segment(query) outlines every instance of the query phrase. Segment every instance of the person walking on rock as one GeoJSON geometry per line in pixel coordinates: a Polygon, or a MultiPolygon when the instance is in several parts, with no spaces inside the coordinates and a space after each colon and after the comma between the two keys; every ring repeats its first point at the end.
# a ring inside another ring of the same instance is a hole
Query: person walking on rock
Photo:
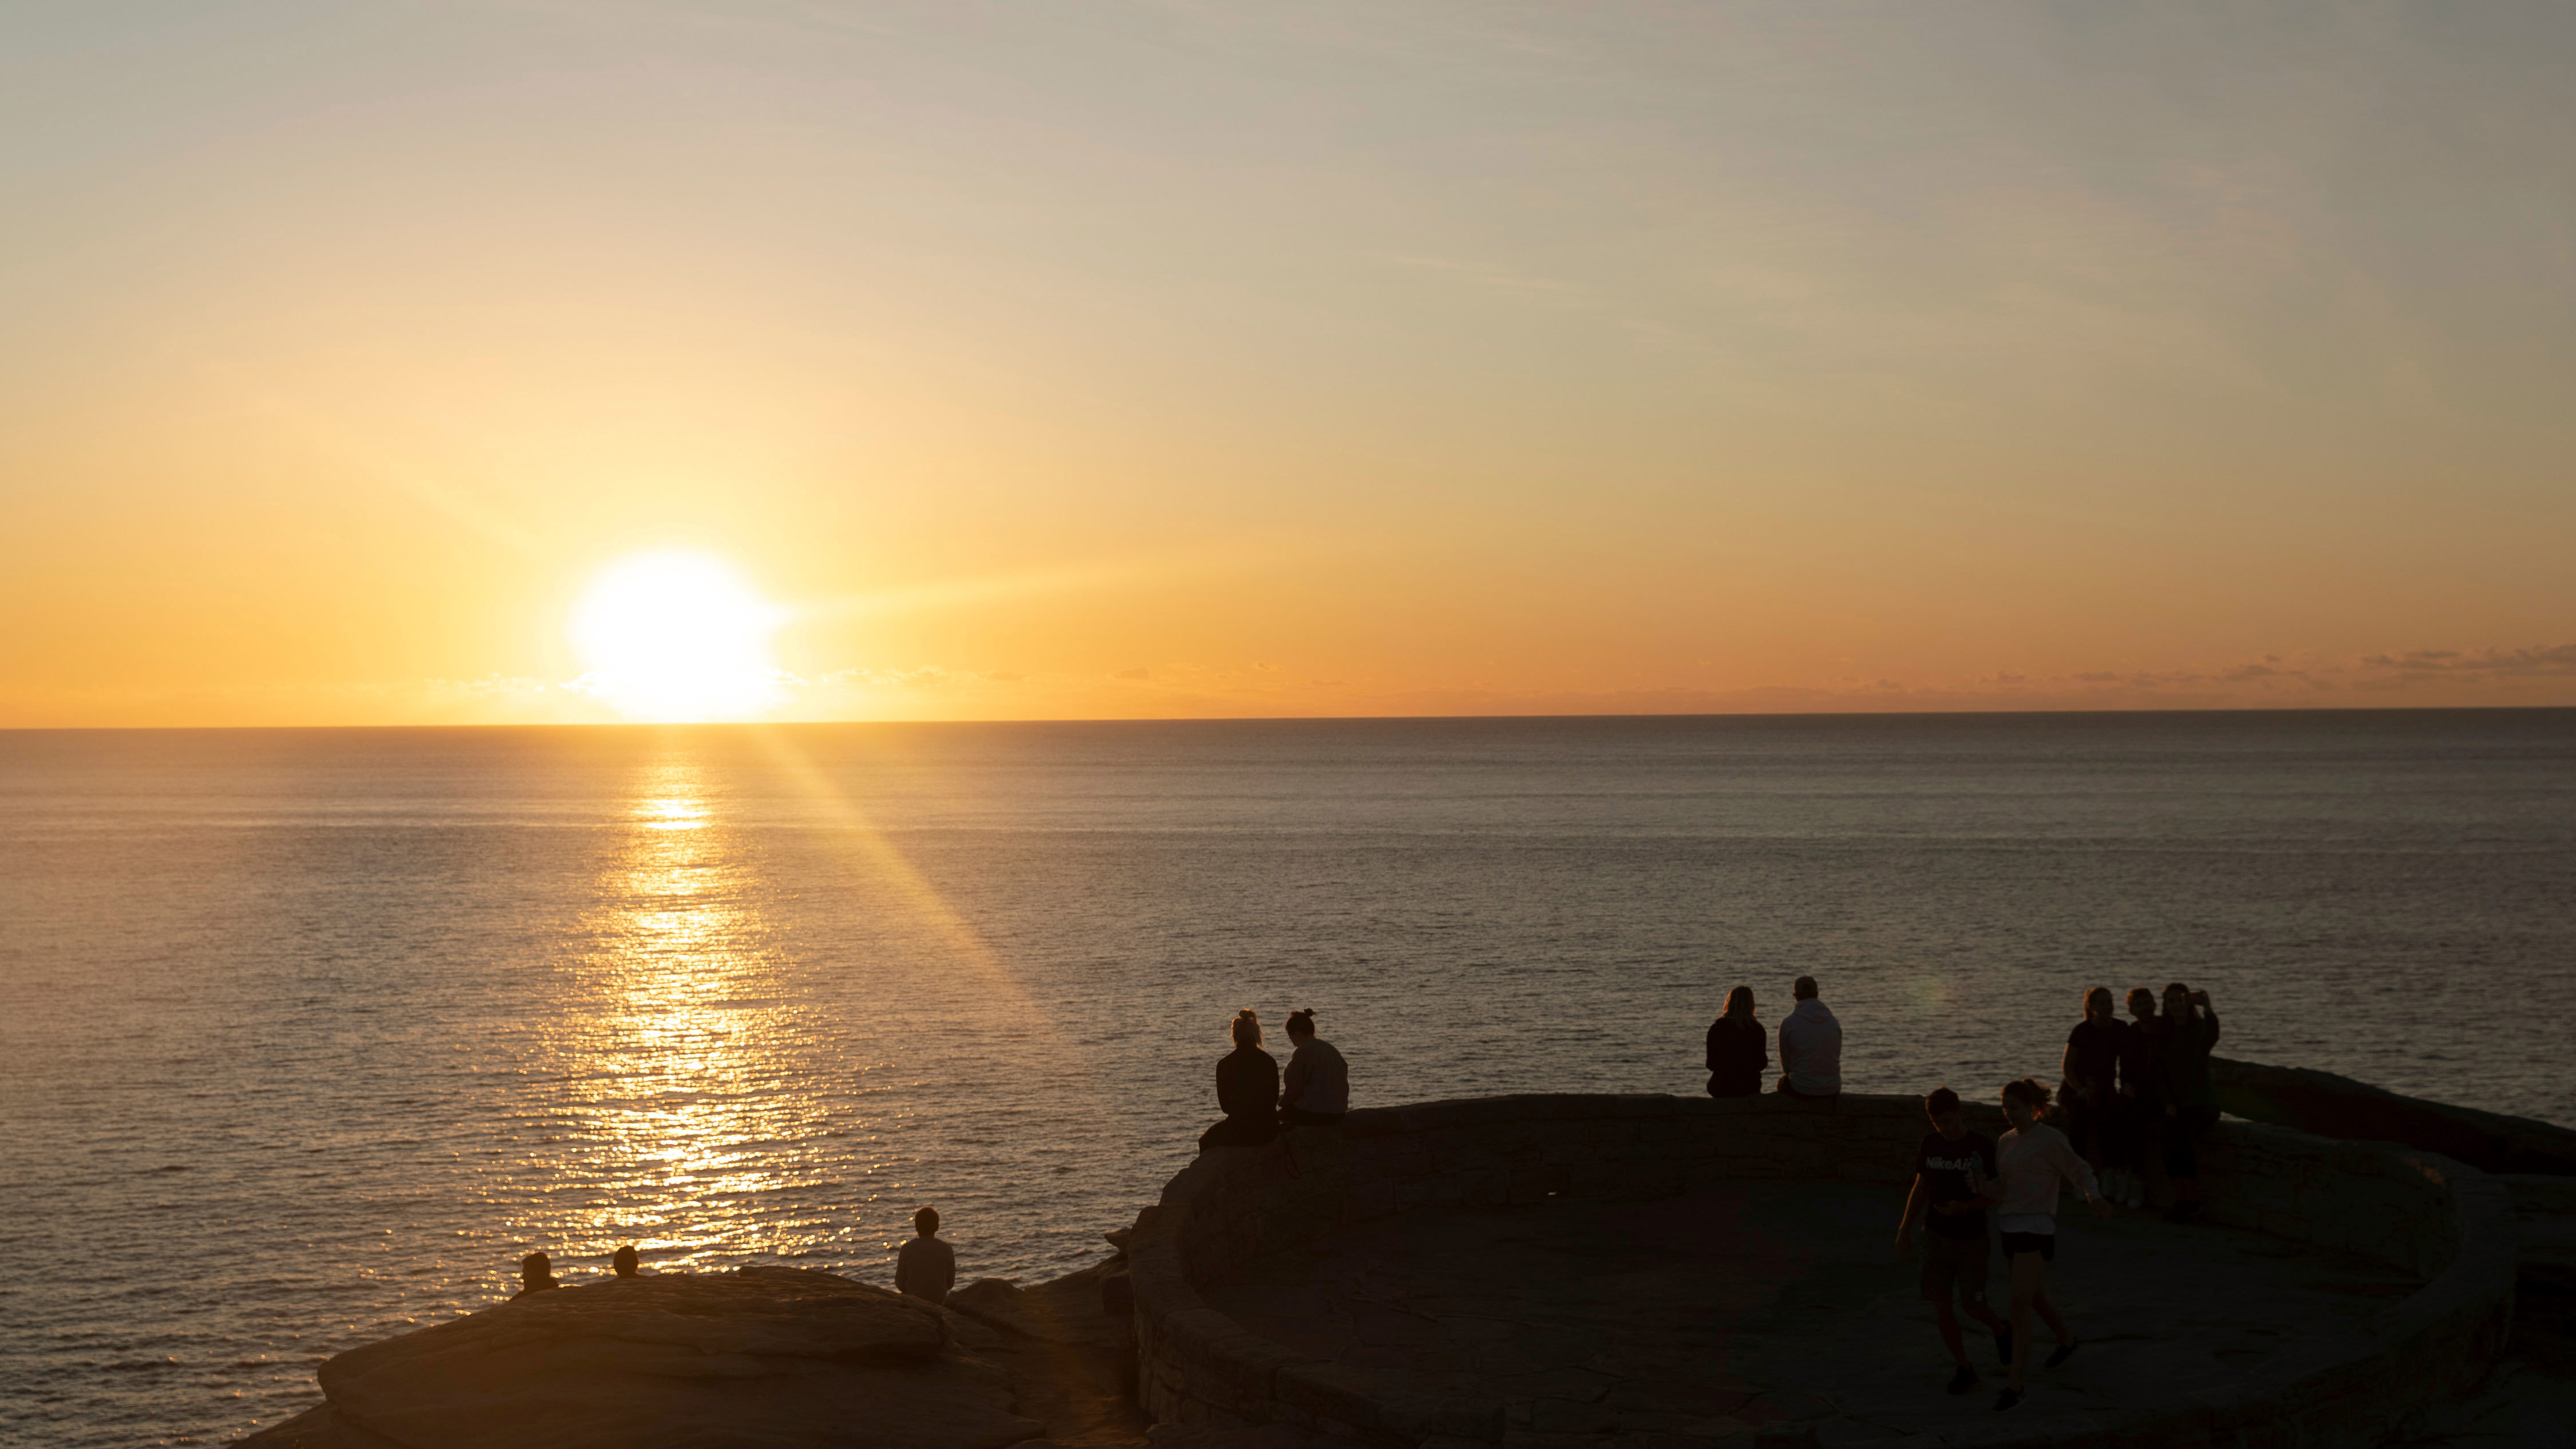
{"type": "Polygon", "coordinates": [[[1347,1063],[1335,1046],[1316,1036],[1312,1008],[1291,1013],[1285,1025],[1293,1050],[1285,1073],[1279,1103],[1279,1117],[1282,1127],[1338,1125],[1348,1111],[1349,1087],[1347,1063]]]}
{"type": "Polygon", "coordinates": [[[1899,1262],[1912,1254],[1912,1230],[1919,1217],[1927,1229],[1919,1277],[1922,1296],[1935,1306],[1937,1329],[1956,1366],[1946,1391],[1954,1395],[1972,1392],[1980,1381],[1969,1360],[1962,1328],[1952,1306],[1953,1297],[1993,1334],[2001,1364],[2011,1364],[2013,1338],[2009,1325],[1986,1304],[1989,1270],[1986,1199],[1975,1184],[1999,1176],[1995,1143],[1983,1134],[1969,1130],[1960,1097],[1943,1086],[1925,1097],[1925,1110],[1933,1129],[1918,1145],[1915,1176],[1896,1235],[1899,1262]]]}
{"type": "Polygon", "coordinates": [[[937,1238],[941,1218],[936,1210],[925,1206],[914,1215],[917,1237],[905,1243],[898,1252],[896,1284],[899,1293],[942,1305],[955,1282],[955,1257],[952,1245],[937,1238]]]}
{"type": "Polygon", "coordinates": [[[1799,976],[1793,984],[1794,1008],[1779,1026],[1779,1056],[1784,1075],[1779,1080],[1778,1091],[1793,1097],[1828,1100],[1840,1095],[1839,1059],[1843,1033],[1834,1015],[1821,1003],[1817,984],[1813,976],[1799,976]]]}
{"type": "Polygon", "coordinates": [[[2043,1366],[2053,1370],[2068,1361],[2081,1345],[2046,1291],[2043,1273],[2056,1252],[2055,1210],[2061,1181],[2074,1184],[2097,1215],[2107,1216],[2113,1208],[2101,1194],[2095,1174],[2058,1130],[2039,1121],[2049,1102],[2049,1090],[2028,1077],[2002,1088],[2002,1107],[2012,1126],[1997,1143],[1998,1175],[1991,1180],[1975,1169],[1981,1194],[1998,1204],[1996,1217],[2011,1284],[2011,1359],[2007,1384],[1994,1403],[1995,1410],[2009,1410],[2022,1402],[2035,1313],[2050,1329],[2058,1344],[2043,1366]]]}
{"type": "Polygon", "coordinates": [[[1274,1059],[1261,1048],[1262,1034],[1257,1014],[1249,1008],[1240,1011],[1229,1026],[1235,1049],[1216,1065],[1216,1085],[1223,1118],[1204,1132],[1198,1142],[1202,1152],[1216,1146],[1258,1146],[1274,1141],[1278,1134],[1279,1069],[1274,1059]]]}
{"type": "Polygon", "coordinates": [[[1762,1079],[1770,1063],[1766,1035],[1756,1015],[1755,995],[1749,986],[1739,985],[1728,994],[1721,1016],[1709,1027],[1706,1044],[1706,1065],[1710,1075],[1707,1088],[1709,1096],[1724,1098],[1757,1096],[1761,1092],[1762,1079]]]}

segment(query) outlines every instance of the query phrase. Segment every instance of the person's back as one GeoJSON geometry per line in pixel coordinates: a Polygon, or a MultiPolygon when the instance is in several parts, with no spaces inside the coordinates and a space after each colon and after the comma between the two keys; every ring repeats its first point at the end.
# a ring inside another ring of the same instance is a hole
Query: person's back
{"type": "Polygon", "coordinates": [[[1278,1098],[1280,1078],[1276,1060],[1258,1046],[1240,1046],[1219,1061],[1217,1072],[1217,1085],[1221,1112],[1230,1119],[1270,1115],[1278,1098]]]}
{"type": "Polygon", "coordinates": [[[1706,1066],[1710,1076],[1706,1091],[1715,1098],[1754,1096],[1761,1091],[1761,1079],[1769,1064],[1765,1033],[1756,1017],[1753,994],[1748,987],[1739,986],[1730,993],[1723,1015],[1713,1022],[1707,1035],[1706,1066]]]}
{"type": "Polygon", "coordinates": [[[900,1293],[940,1305],[955,1283],[955,1261],[953,1247],[935,1236],[941,1220],[935,1209],[925,1208],[915,1214],[916,1238],[904,1244],[897,1254],[896,1285],[900,1293]]]}
{"type": "Polygon", "coordinates": [[[1837,1020],[1818,998],[1818,988],[1812,977],[1799,977],[1792,989],[1798,1003],[1780,1025],[1779,1038],[1783,1092],[1806,1097],[1831,1097],[1840,1094],[1839,1055],[1843,1037],[1837,1020]]]}
{"type": "Polygon", "coordinates": [[[1239,1012],[1230,1027],[1235,1049],[1217,1063],[1215,1076],[1222,1120],[1202,1134],[1199,1144],[1202,1150],[1221,1145],[1258,1146],[1275,1140],[1279,1131],[1280,1076],[1277,1064],[1260,1045],[1262,1039],[1257,1014],[1248,1009],[1239,1012]]]}
{"type": "Polygon", "coordinates": [[[1294,1049],[1284,1077],[1279,1103],[1283,1117],[1293,1124],[1318,1124],[1337,1121],[1348,1111],[1349,1086],[1347,1062],[1330,1042],[1313,1035],[1313,1014],[1310,1010],[1291,1014],[1287,1025],[1294,1049]]]}

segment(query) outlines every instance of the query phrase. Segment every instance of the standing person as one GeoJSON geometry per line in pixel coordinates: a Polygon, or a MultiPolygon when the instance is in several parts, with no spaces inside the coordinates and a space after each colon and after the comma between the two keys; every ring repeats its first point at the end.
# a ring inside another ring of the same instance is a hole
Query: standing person
{"type": "Polygon", "coordinates": [[[2084,993],[2081,1020],[2070,1032],[2061,1063],[2061,1093],[2067,1112],[2067,1135],[2078,1153],[2101,1174],[2106,1193],[2116,1200],[2121,1196],[2119,1149],[2125,1136],[2117,1078],[2121,1062],[2136,1057],[2126,1040],[2134,1030],[2117,1019],[2114,1000],[2108,988],[2097,986],[2084,993]]]}
{"type": "Polygon", "coordinates": [[[1216,1065],[1216,1083],[1223,1119],[1204,1132],[1198,1142],[1202,1151],[1221,1145],[1259,1146],[1273,1141],[1278,1133],[1279,1070],[1274,1059],[1261,1048],[1262,1034],[1256,1012],[1247,1008],[1238,1013],[1229,1026],[1234,1049],[1216,1065]]]}
{"type": "Polygon", "coordinates": [[[2166,1098],[2165,1169],[2175,1194],[2169,1217],[2176,1222],[2188,1222],[2200,1212],[2197,1147],[2221,1115],[2208,1061],[2219,1036],[2219,1023],[2206,992],[2195,992],[2179,981],[2166,986],[2163,999],[2164,1028],[2158,1041],[2166,1098]]]}
{"type": "Polygon", "coordinates": [[[2112,1205],[2100,1194],[2095,1174],[2058,1130],[2039,1121],[2051,1094],[2035,1080],[2025,1078],[2002,1088],[2003,1109],[2012,1126],[1998,1142],[1999,1177],[1979,1183],[1984,1196],[1997,1202],[1997,1221],[2011,1284],[2012,1353],[2008,1382],[1995,1401],[1995,1410],[2008,1410],[2022,1402],[2034,1311],[2052,1332],[2058,1344],[2043,1366],[2053,1370],[2069,1360],[2081,1345],[2046,1292],[2043,1273],[2056,1251],[2055,1210],[2061,1181],[2075,1184],[2097,1215],[2109,1215],[2112,1205]]]}
{"type": "Polygon", "coordinates": [[[1765,1033],[1757,1018],[1754,993],[1749,986],[1740,985],[1728,993],[1721,1016],[1708,1028],[1705,1063],[1710,1074],[1707,1090],[1712,1097],[1749,1097],[1758,1095],[1770,1061],[1765,1033]]]}
{"type": "Polygon", "coordinates": [[[1349,1087],[1346,1061],[1331,1043],[1316,1037],[1312,1008],[1291,1013],[1285,1025],[1293,1048],[1279,1099],[1279,1119],[1281,1127],[1337,1125],[1348,1111],[1349,1087]]]}
{"type": "Polygon", "coordinates": [[[955,1281],[954,1247],[936,1237],[941,1219],[935,1208],[923,1207],[913,1216],[917,1236],[899,1249],[895,1283],[899,1293],[942,1305],[955,1281]]]}
{"type": "Polygon", "coordinates": [[[2127,1173],[2123,1201],[2130,1208],[2142,1208],[2146,1200],[2145,1174],[2150,1162],[2155,1161],[2165,1137],[2163,1119],[2165,1098],[2161,1062],[2161,1022],[2154,991],[2139,986],[2127,994],[2126,1005],[2132,1017],[2131,1033],[2124,1043],[2129,1053],[2120,1066],[2121,1115],[2124,1123],[2127,1173]]]}
{"type": "Polygon", "coordinates": [[[1818,998],[1818,985],[1812,976],[1801,976],[1793,984],[1794,1008],[1779,1026],[1779,1055],[1784,1074],[1779,1080],[1778,1091],[1792,1096],[1819,1099],[1837,1098],[1840,1090],[1839,1057],[1843,1034],[1837,1020],[1818,998]]]}
{"type": "Polygon", "coordinates": [[[2001,1364],[2011,1364],[2013,1338],[2010,1326],[1989,1308],[1986,1298],[1989,1262],[1986,1199],[1977,1185],[1999,1175],[1994,1141],[1968,1129],[1960,1097],[1943,1086],[1925,1097],[1925,1109],[1933,1130],[1922,1139],[1916,1157],[1917,1171],[1897,1230],[1896,1245],[1900,1262],[1910,1254],[1913,1224],[1922,1216],[1927,1232],[1919,1279],[1922,1296],[1935,1306],[1937,1329],[1956,1366],[1946,1391],[1955,1395],[1974,1391],[1979,1381],[1967,1354],[1963,1332],[1952,1306],[1953,1296],[1993,1334],[2001,1364]]]}

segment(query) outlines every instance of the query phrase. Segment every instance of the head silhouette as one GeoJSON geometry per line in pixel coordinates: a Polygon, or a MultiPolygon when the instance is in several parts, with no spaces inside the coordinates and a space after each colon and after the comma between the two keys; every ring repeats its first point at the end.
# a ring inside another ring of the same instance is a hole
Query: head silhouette
{"type": "Polygon", "coordinates": [[[633,1245],[621,1245],[612,1254],[612,1268],[618,1277],[638,1277],[639,1265],[639,1254],[633,1245]]]}
{"type": "Polygon", "coordinates": [[[2132,989],[2125,1000],[2132,1016],[2142,1020],[2153,1018],[2157,1013],[2157,996],[2150,988],[2140,987],[2132,989]]]}
{"type": "Polygon", "coordinates": [[[2116,1015],[2112,994],[2106,987],[2095,986],[2084,994],[2082,1008],[2085,1019],[2106,1022],[2114,1020],[2116,1015]]]}
{"type": "Polygon", "coordinates": [[[2035,1124],[2048,1105],[2051,1095],[2048,1088],[2030,1077],[2008,1083],[2002,1088],[2001,1097],[2006,1115],[2016,1128],[2028,1128],[2035,1124]]]}
{"type": "Polygon", "coordinates": [[[1726,999],[1722,1015],[1727,1019],[1750,1020],[1754,1018],[1756,1010],[1756,995],[1749,986],[1739,985],[1731,990],[1726,999]]]}
{"type": "Polygon", "coordinates": [[[537,1251],[524,1256],[520,1265],[523,1283],[529,1289],[555,1286],[550,1269],[550,1259],[544,1251],[537,1251]]]}
{"type": "Polygon", "coordinates": [[[914,1223],[918,1235],[925,1237],[935,1236],[939,1229],[941,1218],[935,1208],[924,1207],[914,1214],[914,1223]]]}
{"type": "Polygon", "coordinates": [[[1231,1037],[1237,1047],[1259,1047],[1263,1041],[1261,1027],[1256,1011],[1248,1008],[1238,1012],[1231,1024],[1231,1037]]]}
{"type": "Polygon", "coordinates": [[[1286,1030],[1292,1041],[1311,1039],[1315,1034],[1313,1009],[1304,1009],[1292,1013],[1286,1020],[1286,1030]]]}
{"type": "Polygon", "coordinates": [[[1819,994],[1817,983],[1812,976],[1801,975],[1793,982],[1793,998],[1799,1002],[1817,998],[1819,994]]]}

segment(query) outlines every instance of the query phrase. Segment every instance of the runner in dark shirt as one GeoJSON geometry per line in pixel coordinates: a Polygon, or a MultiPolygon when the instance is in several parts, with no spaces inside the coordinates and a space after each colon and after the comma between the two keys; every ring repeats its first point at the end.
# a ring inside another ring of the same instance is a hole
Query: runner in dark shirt
{"type": "Polygon", "coordinates": [[[1997,1177],[1998,1165],[1994,1140],[1968,1129],[1959,1097],[1945,1086],[1926,1097],[1925,1107],[1934,1129],[1918,1146],[1917,1171],[1896,1238],[1900,1259],[1911,1253],[1913,1224],[1920,1216],[1928,1227],[1919,1279],[1923,1297],[1934,1304],[1938,1329],[1957,1366],[1947,1391],[1959,1395],[1976,1389],[1979,1377],[1969,1363],[1963,1333],[1952,1304],[1953,1295],[1994,1335],[2001,1363],[2010,1364],[2012,1350],[2008,1325],[1984,1301],[1989,1265],[1985,1196],[1980,1185],[1997,1177]]]}

